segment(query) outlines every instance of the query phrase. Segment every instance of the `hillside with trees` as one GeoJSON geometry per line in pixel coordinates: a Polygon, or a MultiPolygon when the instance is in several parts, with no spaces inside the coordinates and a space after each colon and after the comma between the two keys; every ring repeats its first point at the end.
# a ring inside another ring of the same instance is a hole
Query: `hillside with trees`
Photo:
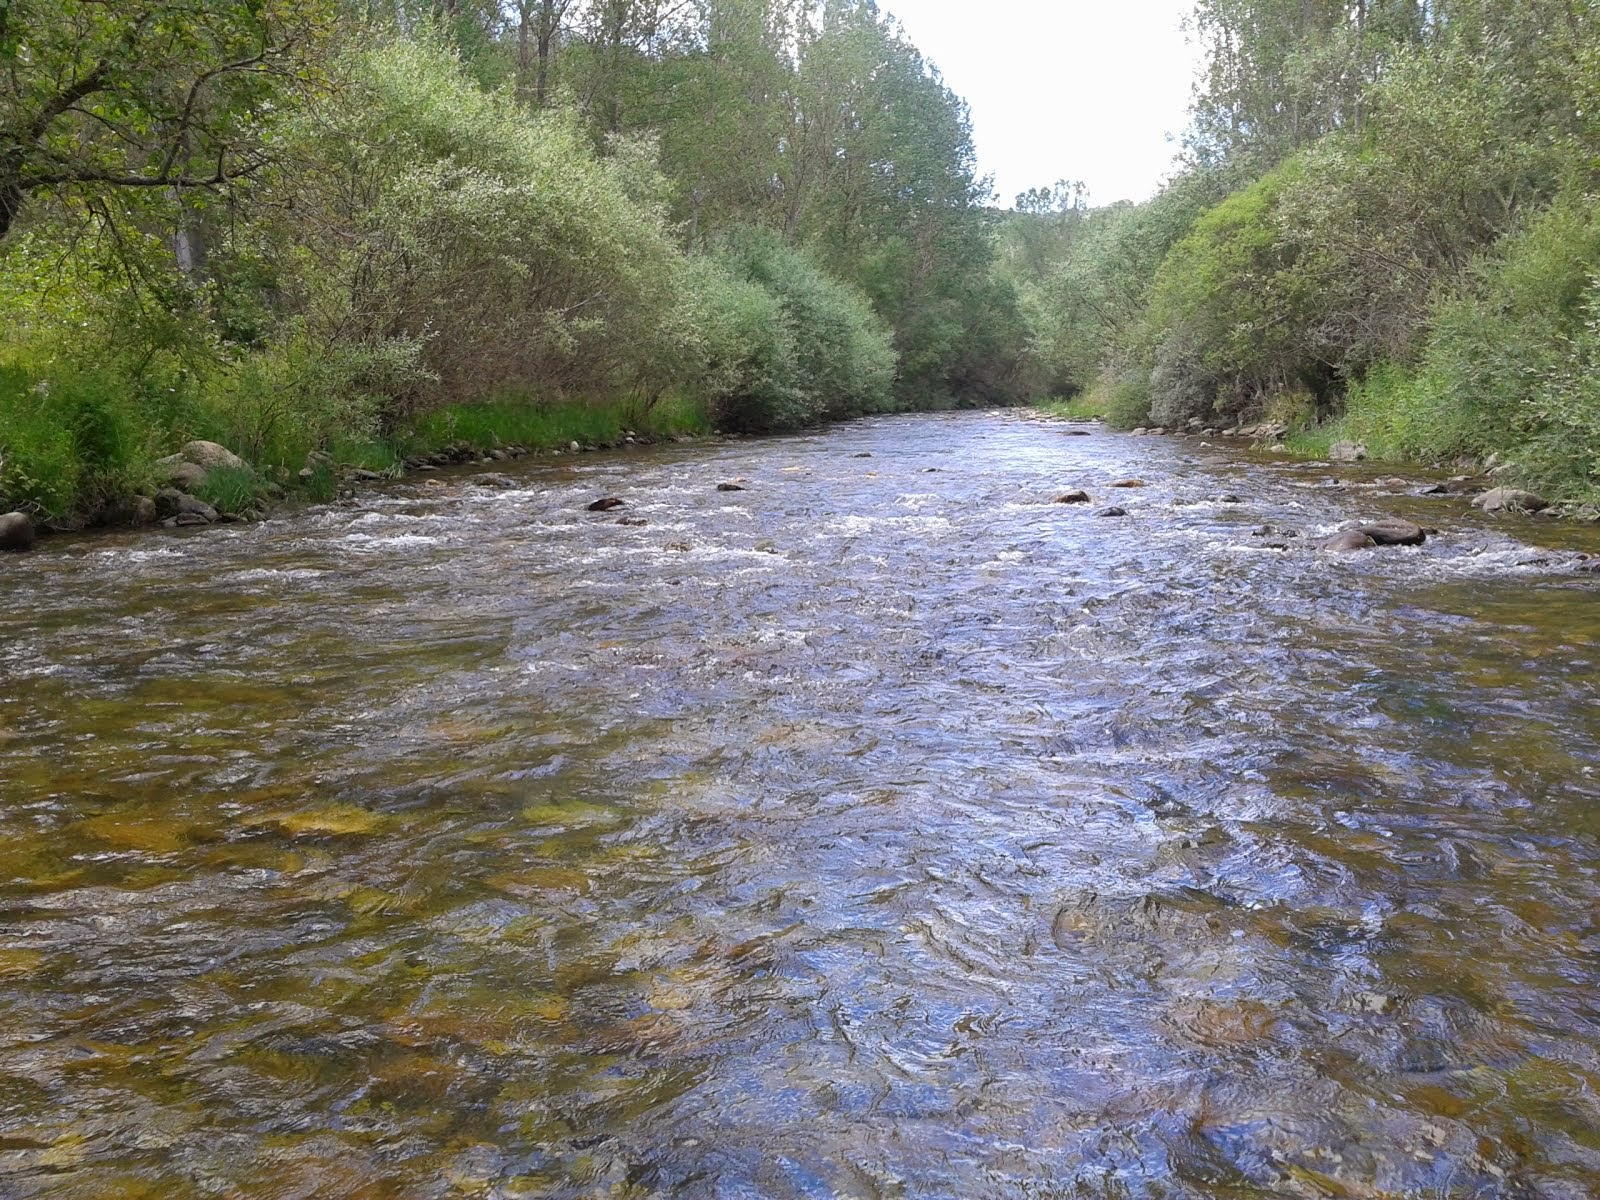
{"type": "Polygon", "coordinates": [[[1036,193],[1007,229],[1007,275],[1016,281],[1038,353],[1059,391],[1124,426],[1269,419],[1291,427],[1291,447],[1313,453],[1340,439],[1355,439],[1376,456],[1443,462],[1499,456],[1521,480],[1569,500],[1593,497],[1600,479],[1600,216],[1595,197],[1600,159],[1600,23],[1584,0],[1202,0],[1192,25],[1209,52],[1180,173],[1151,202],[1090,210],[1069,192],[1036,193]]]}
{"type": "Polygon", "coordinates": [[[221,441],[255,465],[256,483],[326,489],[330,458],[389,470],[402,454],[477,429],[480,443],[703,429],[782,430],[855,414],[1024,398],[1026,330],[1011,286],[996,274],[988,184],[977,176],[966,108],[887,16],[862,0],[457,0],[420,4],[391,0],[0,0],[0,491],[0,504],[46,518],[113,519],[154,479],[158,459],[191,438],[221,441]]]}

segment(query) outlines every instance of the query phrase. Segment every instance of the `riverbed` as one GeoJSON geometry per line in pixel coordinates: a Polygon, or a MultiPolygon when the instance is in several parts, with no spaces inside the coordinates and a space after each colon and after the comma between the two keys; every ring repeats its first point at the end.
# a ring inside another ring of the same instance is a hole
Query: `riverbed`
{"type": "Polygon", "coordinates": [[[1577,569],[1600,545],[1593,530],[1473,513],[1464,500],[1415,496],[1374,468],[1297,464],[1193,439],[1137,438],[1004,413],[878,418],[811,435],[498,463],[499,480],[449,471],[246,527],[56,540],[0,566],[0,1187],[6,1197],[797,1197],[1589,1197],[1600,1193],[1600,578],[1577,569]],[[1387,515],[1437,527],[1427,544],[1334,555],[1305,548],[1346,521],[1387,515]]]}

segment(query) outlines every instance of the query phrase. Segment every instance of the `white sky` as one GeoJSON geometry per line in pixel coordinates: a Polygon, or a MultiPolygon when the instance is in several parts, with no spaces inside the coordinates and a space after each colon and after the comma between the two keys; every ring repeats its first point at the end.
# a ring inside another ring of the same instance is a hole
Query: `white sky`
{"type": "Polygon", "coordinates": [[[912,42],[940,69],[948,86],[969,101],[981,173],[993,174],[1000,204],[1010,206],[1019,192],[1063,179],[1084,181],[1095,205],[1149,198],[1168,174],[1178,145],[1168,139],[1184,130],[1200,53],[1180,29],[1193,0],[880,0],[880,7],[899,18],[912,42]]]}

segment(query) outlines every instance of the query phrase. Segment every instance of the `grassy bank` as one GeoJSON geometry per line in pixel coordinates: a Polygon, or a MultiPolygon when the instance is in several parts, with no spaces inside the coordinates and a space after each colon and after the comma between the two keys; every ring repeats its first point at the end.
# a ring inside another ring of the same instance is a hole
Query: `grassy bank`
{"type": "Polygon", "coordinates": [[[21,510],[42,524],[66,526],[126,523],[138,513],[138,497],[153,497],[170,482],[171,469],[161,461],[192,440],[216,441],[247,458],[247,468],[215,468],[187,491],[226,514],[249,515],[284,497],[322,500],[333,496],[341,476],[354,469],[398,476],[408,460],[510,449],[533,452],[620,443],[629,433],[643,441],[708,434],[713,429],[707,406],[686,392],[669,393],[651,404],[634,399],[550,402],[526,396],[442,407],[379,432],[370,420],[339,424],[337,412],[312,413],[279,392],[274,403],[266,392],[242,402],[236,386],[218,403],[216,393],[180,379],[166,389],[132,385],[116,372],[53,371],[44,377],[13,362],[0,365],[0,511],[21,510]]]}

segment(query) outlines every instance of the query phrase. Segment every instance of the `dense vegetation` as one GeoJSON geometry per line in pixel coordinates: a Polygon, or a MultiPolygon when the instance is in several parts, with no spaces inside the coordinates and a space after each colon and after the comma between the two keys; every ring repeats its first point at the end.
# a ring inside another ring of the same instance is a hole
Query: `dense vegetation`
{"type": "Polygon", "coordinates": [[[116,516],[130,495],[158,481],[155,460],[193,437],[221,441],[253,462],[260,481],[295,482],[316,450],[374,467],[441,440],[589,440],[598,430],[785,429],[854,414],[1023,396],[1025,328],[1011,286],[997,275],[987,185],[976,177],[965,106],[869,0],[442,0],[0,0],[0,509],[21,506],[40,516],[116,516]]]}
{"type": "Polygon", "coordinates": [[[1180,171],[1152,201],[1089,209],[1078,186],[1033,190],[999,214],[976,170],[965,106],[870,0],[83,0],[0,0],[0,510],[113,518],[160,479],[155,460],[193,437],[222,441],[256,464],[255,482],[327,484],[319,451],[372,468],[445,441],[566,443],[639,430],[783,430],[853,414],[1061,395],[1122,425],[1283,421],[1304,450],[1354,437],[1376,454],[1443,461],[1499,455],[1527,482],[1572,500],[1600,490],[1600,31],[1591,0],[1200,0],[1192,24],[1210,52],[1180,171]]]}
{"type": "Polygon", "coordinates": [[[1600,90],[1600,21],[1590,0],[1201,0],[1194,25],[1210,49],[1210,68],[1197,101],[1185,169],[1152,202],[1090,210],[1071,188],[1031,194],[1007,231],[1007,273],[1018,285],[1039,354],[1060,391],[1126,425],[1268,417],[1291,425],[1308,451],[1335,438],[1356,437],[1375,454],[1443,461],[1499,455],[1526,481],[1566,498],[1592,497],[1600,487],[1600,90]]]}

